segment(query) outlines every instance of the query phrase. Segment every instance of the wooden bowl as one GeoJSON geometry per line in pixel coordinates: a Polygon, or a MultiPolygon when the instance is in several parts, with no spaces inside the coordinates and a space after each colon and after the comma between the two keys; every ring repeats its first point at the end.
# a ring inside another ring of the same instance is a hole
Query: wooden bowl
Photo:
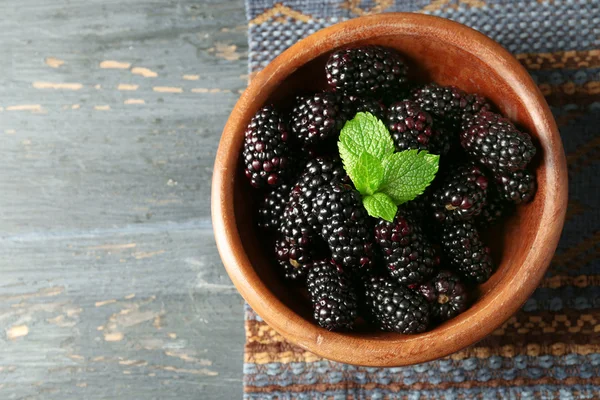
{"type": "Polygon", "coordinates": [[[441,358],[477,342],[496,329],[521,307],[540,282],[551,260],[562,230],[567,203],[567,167],[559,133],[545,100],[525,69],[501,46],[484,35],[458,23],[432,16],[398,13],[368,16],[347,21],[322,30],[297,43],[279,56],[255,77],[234,108],[224,129],[216,158],[212,188],[212,216],[219,253],[230,277],[246,301],[268,324],[291,342],[322,357],[350,364],[387,367],[414,364],[441,358]],[[533,136],[539,153],[533,163],[539,188],[533,201],[519,209],[489,240],[498,270],[488,282],[481,286],[474,304],[463,314],[428,332],[415,335],[403,335],[364,329],[348,333],[330,332],[314,324],[309,303],[276,274],[269,249],[264,249],[260,233],[255,227],[255,193],[245,177],[239,164],[245,128],[253,115],[264,103],[275,102],[279,105],[287,105],[297,93],[325,88],[324,65],[329,53],[339,47],[374,44],[396,48],[404,55],[415,78],[425,81],[432,80],[447,85],[456,85],[467,91],[484,95],[521,128],[533,136]]]}

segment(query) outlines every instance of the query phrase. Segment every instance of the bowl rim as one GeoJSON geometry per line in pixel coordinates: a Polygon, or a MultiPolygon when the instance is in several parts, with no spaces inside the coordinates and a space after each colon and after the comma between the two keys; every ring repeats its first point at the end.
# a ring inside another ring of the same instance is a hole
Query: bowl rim
{"type": "Polygon", "coordinates": [[[566,160],[557,126],[543,96],[523,66],[503,47],[488,37],[462,24],[438,17],[411,13],[386,13],[356,18],[327,27],[303,39],[286,50],[255,76],[236,104],[224,128],[216,156],[212,186],[212,218],[218,251],[229,275],[241,295],[265,322],[289,341],[324,358],[351,364],[378,367],[404,366],[433,360],[456,352],[484,338],[506,321],[521,307],[537,287],[549,265],[559,240],[565,218],[568,193],[566,160]],[[430,34],[477,57],[498,72],[521,100],[529,106],[527,111],[540,138],[540,145],[544,150],[546,187],[543,193],[544,199],[540,213],[540,224],[524,262],[514,275],[502,277],[492,291],[477,304],[477,309],[470,313],[469,318],[459,318],[432,331],[412,336],[399,336],[398,340],[380,340],[375,337],[358,337],[350,333],[329,332],[302,318],[284,304],[268,289],[255,272],[246,254],[237,228],[234,210],[234,183],[245,126],[277,85],[304,64],[332,49],[351,44],[349,37],[357,35],[362,38],[394,35],[400,32],[404,35],[430,34]],[[505,299],[502,295],[509,287],[511,295],[505,299]]]}

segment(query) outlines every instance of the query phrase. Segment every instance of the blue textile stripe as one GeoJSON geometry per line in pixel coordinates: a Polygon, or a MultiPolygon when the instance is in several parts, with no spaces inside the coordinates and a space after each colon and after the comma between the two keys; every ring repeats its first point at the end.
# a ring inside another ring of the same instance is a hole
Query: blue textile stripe
{"type": "Polygon", "coordinates": [[[542,399],[600,399],[600,194],[600,130],[600,0],[587,1],[433,0],[392,1],[388,0],[246,0],[249,35],[249,72],[256,73],[281,52],[299,40],[329,25],[365,14],[396,11],[428,13],[461,22],[490,36],[514,54],[528,69],[549,103],[560,128],[569,165],[570,200],[567,221],[557,253],[543,283],[519,313],[491,336],[475,346],[445,359],[403,368],[363,368],[328,361],[297,348],[272,331],[256,313],[247,306],[246,315],[247,340],[244,369],[245,399],[542,399]]]}

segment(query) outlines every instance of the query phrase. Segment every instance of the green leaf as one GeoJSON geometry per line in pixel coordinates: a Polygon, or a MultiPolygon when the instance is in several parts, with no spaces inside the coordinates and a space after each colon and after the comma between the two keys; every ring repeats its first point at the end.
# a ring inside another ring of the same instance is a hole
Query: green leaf
{"type": "Polygon", "coordinates": [[[378,190],[386,194],[398,205],[414,199],[414,198],[423,193],[433,180],[438,170],[439,162],[439,156],[430,154],[426,151],[411,150],[408,150],[386,156],[383,160],[384,178],[378,190]]]}
{"type": "Polygon", "coordinates": [[[363,152],[352,170],[347,171],[357,190],[364,195],[372,195],[379,188],[384,176],[384,171],[380,160],[376,158],[372,155],[366,152],[363,152]]]}
{"type": "Polygon", "coordinates": [[[395,149],[392,137],[382,121],[371,114],[362,112],[356,114],[356,116],[345,124],[341,131],[338,144],[339,151],[346,171],[349,172],[354,170],[361,156],[365,151],[380,161],[387,156],[393,153],[395,149]]]}
{"type": "Polygon", "coordinates": [[[389,222],[393,222],[395,215],[397,211],[397,206],[389,196],[381,192],[377,192],[372,195],[365,196],[363,199],[363,204],[367,211],[370,216],[377,218],[381,218],[389,222]]]}

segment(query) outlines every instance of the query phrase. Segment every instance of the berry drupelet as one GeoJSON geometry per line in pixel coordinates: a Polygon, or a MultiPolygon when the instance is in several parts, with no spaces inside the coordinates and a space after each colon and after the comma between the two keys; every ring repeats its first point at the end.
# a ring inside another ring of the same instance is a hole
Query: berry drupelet
{"type": "Polygon", "coordinates": [[[327,81],[332,90],[349,94],[371,96],[381,94],[386,91],[400,90],[406,83],[406,67],[400,55],[394,50],[376,46],[367,46],[340,50],[331,54],[325,66],[327,81]]]}
{"type": "Polygon", "coordinates": [[[351,115],[345,115],[344,110],[340,106],[338,97],[333,93],[323,92],[310,96],[300,97],[297,102],[291,113],[290,120],[291,131],[304,145],[311,144],[330,138],[335,138],[339,133],[345,122],[351,115]]]}
{"type": "Polygon", "coordinates": [[[537,185],[534,174],[527,170],[521,170],[511,173],[503,173],[496,175],[496,179],[500,194],[505,200],[516,204],[525,203],[531,200],[535,193],[537,185]]]}
{"type": "Polygon", "coordinates": [[[467,153],[481,164],[495,173],[506,172],[513,172],[524,168],[531,160],[535,154],[536,150],[529,135],[518,130],[514,126],[508,119],[498,114],[486,111],[478,114],[469,120],[460,136],[461,145],[467,153]]]}
{"type": "Polygon", "coordinates": [[[467,289],[456,275],[448,271],[441,271],[426,283],[419,286],[419,290],[429,303],[431,312],[431,318],[433,321],[440,322],[446,321],[458,315],[466,310],[469,302],[467,289]]]}
{"type": "Polygon", "coordinates": [[[333,183],[333,184],[321,187],[312,203],[312,209],[321,228],[321,235],[328,245],[334,262],[341,266],[349,268],[354,272],[359,274],[366,273],[373,264],[372,243],[372,231],[367,213],[362,203],[360,194],[352,186],[341,183],[333,183]]]}
{"type": "Polygon", "coordinates": [[[430,112],[433,116],[441,121],[448,127],[454,130],[459,130],[464,119],[468,119],[478,112],[488,110],[491,108],[485,99],[481,96],[469,94],[454,86],[441,86],[435,83],[431,83],[413,90],[413,100],[419,104],[425,111],[430,112]]]}
{"type": "Polygon", "coordinates": [[[291,188],[289,184],[283,184],[274,188],[266,194],[259,208],[258,214],[258,226],[263,229],[270,230],[274,230],[281,225],[281,220],[286,204],[289,199],[291,188]]]}
{"type": "Polygon", "coordinates": [[[433,209],[433,215],[435,219],[441,222],[448,223],[470,219],[478,215],[484,207],[486,200],[486,191],[488,184],[488,180],[483,173],[480,168],[471,163],[468,163],[451,169],[451,171],[445,175],[439,186],[432,191],[430,204],[433,209]]]}
{"type": "Polygon", "coordinates": [[[282,117],[271,105],[262,107],[255,115],[245,131],[244,145],[242,154],[246,175],[254,187],[277,186],[285,180],[287,173],[289,153],[288,140],[288,132],[282,117]]]}
{"type": "Polygon", "coordinates": [[[444,226],[441,239],[442,246],[448,261],[465,280],[470,283],[480,284],[486,282],[491,275],[494,269],[493,262],[490,256],[489,248],[484,245],[480,238],[479,234],[474,225],[469,222],[462,222],[456,224],[444,226]]]}
{"type": "Polygon", "coordinates": [[[318,261],[311,265],[307,277],[307,286],[314,311],[314,317],[318,324],[322,327],[329,330],[347,330],[352,328],[357,315],[357,303],[354,290],[351,286],[350,280],[339,266],[334,265],[328,260],[318,261]]]}
{"type": "Polygon", "coordinates": [[[380,218],[375,227],[375,241],[379,246],[386,266],[390,275],[400,283],[406,285],[421,283],[431,276],[434,271],[436,260],[433,248],[425,236],[419,224],[404,209],[399,209],[392,223],[380,218]]]}
{"type": "Polygon", "coordinates": [[[419,293],[397,283],[392,281],[388,278],[374,277],[369,280],[366,284],[365,296],[371,319],[378,325],[380,329],[405,334],[410,334],[419,333],[425,331],[428,327],[430,319],[430,308],[428,303],[424,296],[419,293]]]}

